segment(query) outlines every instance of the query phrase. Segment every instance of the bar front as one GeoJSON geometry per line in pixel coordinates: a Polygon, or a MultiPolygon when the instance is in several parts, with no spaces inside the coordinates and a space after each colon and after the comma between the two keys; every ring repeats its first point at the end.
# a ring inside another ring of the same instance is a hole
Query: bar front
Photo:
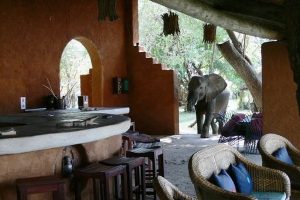
{"type": "MultiPolygon", "coordinates": [[[[121,134],[127,131],[130,126],[130,120],[127,116],[109,114],[84,112],[36,112],[13,115],[0,116],[0,129],[1,133],[0,138],[0,200],[13,200],[17,199],[16,188],[16,179],[43,176],[50,176],[55,175],[63,178],[66,182],[65,187],[66,199],[74,199],[74,190],[72,176],[64,176],[62,169],[63,165],[63,157],[69,157],[74,168],[83,166],[89,163],[105,159],[119,153],[122,145],[121,134]]],[[[91,199],[92,190],[91,183],[86,184],[82,193],[83,199],[91,199]]],[[[52,199],[51,193],[29,195],[30,199],[39,200],[52,199]]]]}

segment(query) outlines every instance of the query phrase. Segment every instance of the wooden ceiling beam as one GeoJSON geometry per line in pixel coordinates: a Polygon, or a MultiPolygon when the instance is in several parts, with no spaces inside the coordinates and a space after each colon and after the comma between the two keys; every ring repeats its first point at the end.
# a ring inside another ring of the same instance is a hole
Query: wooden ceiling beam
{"type": "Polygon", "coordinates": [[[219,10],[221,10],[236,13],[247,16],[254,16],[257,18],[261,18],[267,20],[273,21],[278,23],[282,23],[284,22],[283,15],[283,10],[284,10],[283,6],[273,4],[259,1],[257,0],[197,0],[211,6],[219,10]]]}
{"type": "Polygon", "coordinates": [[[205,22],[214,24],[223,28],[235,31],[249,35],[265,38],[274,39],[281,39],[283,36],[282,30],[278,29],[275,27],[271,27],[271,28],[267,25],[262,24],[235,16],[219,10],[200,1],[190,0],[184,0],[186,1],[178,0],[150,0],[160,4],[167,7],[178,11],[186,14],[193,17],[201,20],[205,22]]]}
{"type": "Polygon", "coordinates": [[[286,0],[257,0],[261,2],[276,4],[277,5],[283,5],[285,1],[286,0]]]}
{"type": "Polygon", "coordinates": [[[300,1],[298,0],[287,0],[284,5],[285,5],[285,10],[286,30],[285,28],[286,33],[286,37],[288,45],[289,55],[291,63],[291,67],[293,71],[294,79],[295,84],[296,82],[297,88],[296,93],[296,97],[298,105],[298,111],[300,116],[300,36],[299,38],[300,32],[300,1]]]}
{"type": "Polygon", "coordinates": [[[247,15],[239,13],[224,11],[224,13],[225,13],[239,19],[241,19],[249,21],[249,23],[254,23],[260,26],[268,28],[274,30],[280,30],[280,32],[284,32],[285,24],[283,22],[279,22],[266,19],[251,15],[247,15]]]}

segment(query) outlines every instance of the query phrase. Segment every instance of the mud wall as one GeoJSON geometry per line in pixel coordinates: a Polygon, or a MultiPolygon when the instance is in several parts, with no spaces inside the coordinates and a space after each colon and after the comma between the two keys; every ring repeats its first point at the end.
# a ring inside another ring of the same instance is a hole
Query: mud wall
{"type": "Polygon", "coordinates": [[[262,45],[263,83],[263,104],[264,126],[264,133],[275,133],[283,136],[289,139],[296,146],[300,147],[300,140],[299,136],[300,124],[300,119],[296,99],[296,85],[293,81],[293,74],[290,65],[286,43],[282,42],[269,42],[262,45]]]}
{"type": "Polygon", "coordinates": [[[143,51],[144,50],[137,45],[138,39],[138,0],[129,0],[130,3],[126,4],[127,15],[126,19],[127,33],[127,40],[128,73],[130,84],[130,94],[129,98],[130,108],[130,116],[134,122],[135,121],[137,130],[151,135],[173,135],[179,133],[179,118],[177,88],[177,78],[175,72],[172,70],[165,70],[161,64],[154,64],[152,58],[143,51]]]}
{"type": "MultiPolygon", "coordinates": [[[[74,161],[75,168],[86,165],[89,163],[105,159],[120,153],[121,143],[121,136],[117,135],[101,140],[89,143],[67,147],[66,149],[62,148],[56,148],[12,155],[4,155],[0,156],[1,163],[0,168],[0,200],[16,200],[16,186],[15,181],[19,178],[23,178],[41,176],[49,176],[51,175],[62,176],[61,169],[63,155],[70,156],[74,161]]],[[[82,197],[84,200],[93,199],[93,191],[91,181],[85,188],[82,193],[82,197]]],[[[65,183],[66,200],[74,199],[74,192],[70,188],[70,179],[65,178],[66,184],[65,183]]],[[[30,195],[28,200],[51,200],[52,196],[48,193],[44,194],[38,194],[30,195]]]]}
{"type": "Polygon", "coordinates": [[[56,94],[59,94],[59,66],[62,53],[68,42],[72,39],[80,41],[87,49],[91,57],[93,68],[90,80],[91,85],[85,84],[86,93],[92,93],[90,100],[90,106],[129,106],[131,110],[131,116],[140,130],[155,134],[171,134],[178,133],[178,105],[175,88],[175,79],[174,72],[169,72],[162,70],[153,70],[152,64],[144,56],[136,58],[137,50],[133,45],[138,41],[138,25],[137,4],[136,0],[117,1],[117,11],[119,19],[115,21],[98,21],[98,5],[96,0],[71,0],[61,1],[57,0],[47,1],[38,0],[34,2],[24,0],[16,1],[5,0],[0,2],[1,12],[0,22],[1,26],[0,37],[0,83],[0,114],[20,112],[19,99],[22,95],[27,97],[27,108],[43,107],[43,98],[51,93],[42,86],[49,79],[56,94]],[[129,77],[129,94],[113,94],[112,77],[129,77]],[[146,66],[142,71],[138,68],[146,66]]]}
{"type": "Polygon", "coordinates": [[[16,1],[4,0],[0,2],[1,10],[0,25],[0,92],[1,96],[0,101],[0,113],[14,113],[19,112],[19,97],[23,96],[27,96],[27,107],[31,108],[43,106],[43,97],[51,93],[41,85],[46,84],[46,78],[49,79],[56,94],[59,94],[59,67],[61,55],[68,42],[72,39],[77,39],[82,42],[89,52],[92,58],[93,67],[98,75],[98,86],[93,104],[99,106],[128,106],[128,95],[112,95],[111,78],[117,76],[126,76],[125,40],[124,27],[124,1],[118,1],[117,6],[117,12],[120,18],[113,22],[108,21],[100,22],[97,20],[98,12],[97,0],[75,0],[59,1],[61,0],[48,1],[38,0],[33,2],[24,0],[16,1]]]}

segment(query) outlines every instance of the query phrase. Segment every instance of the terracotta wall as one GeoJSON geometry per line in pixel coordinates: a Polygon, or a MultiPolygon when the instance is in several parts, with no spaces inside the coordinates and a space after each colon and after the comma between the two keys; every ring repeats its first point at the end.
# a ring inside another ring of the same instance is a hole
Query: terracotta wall
{"type": "Polygon", "coordinates": [[[97,18],[98,12],[97,0],[70,0],[62,1],[58,0],[48,1],[38,0],[34,2],[24,0],[16,1],[5,0],[0,2],[1,12],[0,22],[1,26],[0,37],[0,83],[0,114],[19,112],[19,97],[27,96],[27,107],[32,108],[43,106],[43,97],[51,93],[41,85],[46,84],[46,76],[51,82],[55,92],[59,94],[59,67],[61,55],[68,42],[72,39],[82,42],[90,54],[93,66],[92,81],[92,106],[129,106],[131,110],[131,116],[135,122],[138,129],[156,134],[171,134],[178,133],[178,111],[176,93],[174,86],[175,75],[170,71],[153,70],[152,65],[143,55],[135,60],[138,53],[137,49],[131,45],[138,41],[138,27],[137,0],[117,1],[117,11],[119,19],[113,22],[108,21],[98,22],[97,18]],[[116,95],[112,94],[112,77],[130,77],[130,93],[116,95]]]}
{"type": "Polygon", "coordinates": [[[264,129],[264,133],[276,133],[288,138],[297,146],[300,147],[300,140],[299,136],[300,124],[300,119],[296,99],[296,85],[293,81],[293,76],[288,56],[287,45],[283,42],[269,42],[262,45],[263,79],[263,97],[264,129]]]}
{"type": "MultiPolygon", "coordinates": [[[[1,163],[0,166],[0,200],[16,200],[16,187],[15,180],[19,178],[54,175],[61,176],[62,159],[65,155],[73,157],[75,168],[86,165],[89,163],[108,158],[119,154],[121,146],[121,135],[110,137],[105,139],[89,143],[68,147],[65,152],[63,148],[56,148],[12,155],[4,155],[0,156],[1,163]]],[[[88,186],[84,188],[82,195],[82,199],[85,200],[93,199],[93,189],[91,181],[88,186]]],[[[50,193],[36,194],[28,196],[30,200],[52,200],[50,193]]],[[[74,199],[74,192],[70,190],[70,181],[66,177],[65,182],[66,200],[74,199]]]]}
{"type": "Polygon", "coordinates": [[[19,96],[26,96],[30,108],[42,106],[42,97],[50,93],[41,85],[46,84],[46,76],[50,80],[55,92],[59,94],[59,66],[61,55],[65,46],[71,39],[76,38],[80,41],[89,40],[84,44],[90,53],[97,54],[92,57],[93,64],[96,63],[102,68],[97,70],[103,74],[97,78],[101,78],[102,84],[98,92],[95,105],[114,106],[124,106],[128,105],[128,95],[112,95],[111,78],[117,76],[127,76],[125,52],[124,15],[124,1],[118,1],[117,7],[117,11],[120,18],[116,21],[112,22],[108,21],[98,22],[97,17],[97,0],[68,0],[64,1],[58,0],[48,1],[38,0],[33,2],[24,0],[17,1],[3,0],[0,4],[1,11],[0,24],[0,92],[1,96],[0,101],[0,114],[19,112],[19,96]],[[95,49],[91,48],[93,45],[95,49]]]}
{"type": "Polygon", "coordinates": [[[130,50],[132,56],[129,63],[130,93],[129,101],[130,103],[130,116],[134,122],[135,121],[137,130],[152,135],[169,135],[178,134],[178,126],[179,128],[178,119],[178,102],[176,90],[176,76],[173,70],[162,70],[161,65],[159,64],[153,64],[152,58],[145,58],[145,52],[139,52],[137,47],[132,47],[130,50]]]}
{"type": "Polygon", "coordinates": [[[177,78],[173,70],[162,70],[162,64],[153,64],[153,59],[148,57],[145,52],[139,52],[144,50],[136,46],[138,41],[138,0],[127,0],[126,4],[127,16],[126,30],[128,30],[127,35],[127,41],[128,72],[130,83],[129,99],[130,109],[130,116],[135,123],[138,131],[153,135],[171,135],[179,133],[179,119],[178,102],[176,86],[177,86],[177,78]]]}

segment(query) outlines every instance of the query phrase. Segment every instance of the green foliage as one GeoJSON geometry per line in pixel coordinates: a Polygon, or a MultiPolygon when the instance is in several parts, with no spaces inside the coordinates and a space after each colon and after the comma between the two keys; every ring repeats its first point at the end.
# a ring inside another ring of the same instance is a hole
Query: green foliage
{"type": "MultiPolygon", "coordinates": [[[[170,68],[176,70],[178,75],[180,85],[179,88],[182,89],[180,96],[180,101],[184,102],[186,96],[187,82],[190,78],[187,69],[187,64],[193,64],[196,66],[200,66],[201,71],[205,74],[211,72],[219,74],[225,78],[231,91],[237,93],[241,86],[245,85],[244,82],[226,60],[222,56],[216,47],[215,50],[214,57],[213,55],[213,49],[211,45],[207,45],[202,42],[203,38],[203,22],[179,12],[174,12],[179,15],[180,36],[169,36],[165,37],[162,33],[163,29],[163,21],[161,17],[164,13],[169,12],[167,8],[147,0],[139,0],[139,23],[140,45],[144,47],[151,55],[170,68]],[[213,57],[214,59],[213,65],[211,62],[213,57]]],[[[258,72],[261,69],[260,46],[263,40],[248,36],[246,41],[247,45],[246,53],[251,59],[258,72]]],[[[225,30],[219,27],[218,26],[217,31],[216,43],[221,43],[230,40],[225,30]]],[[[239,39],[243,39],[242,35],[238,35],[239,39]]]]}

